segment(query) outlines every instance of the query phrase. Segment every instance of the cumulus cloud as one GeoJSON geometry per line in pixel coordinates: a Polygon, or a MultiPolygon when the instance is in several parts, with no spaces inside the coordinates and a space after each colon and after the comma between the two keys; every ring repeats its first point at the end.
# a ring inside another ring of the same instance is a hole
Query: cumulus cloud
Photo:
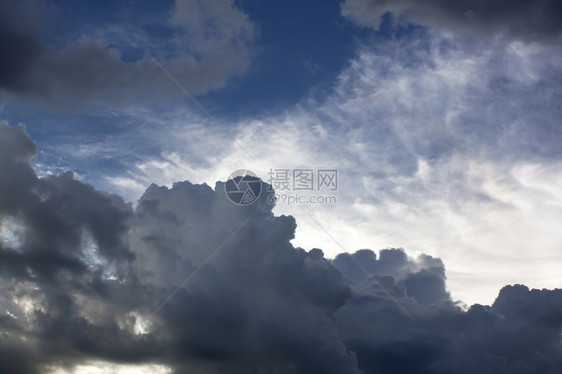
{"type": "Polygon", "coordinates": [[[43,6],[41,1],[31,0],[20,3],[4,0],[0,4],[0,11],[6,15],[0,22],[0,57],[0,89],[16,93],[32,94],[46,99],[53,105],[68,108],[67,104],[100,104],[112,106],[145,99],[145,92],[151,92],[150,99],[176,97],[181,98],[181,94],[151,59],[155,58],[196,95],[222,88],[230,78],[243,74],[247,70],[254,55],[253,43],[257,34],[253,22],[229,0],[206,1],[190,0],[178,0],[173,6],[167,19],[162,19],[158,25],[166,36],[145,31],[149,26],[141,24],[110,25],[103,29],[94,29],[69,39],[53,41],[45,37],[48,17],[57,18],[57,8],[50,6],[43,6]],[[126,55],[129,49],[135,47],[135,57],[126,55]]]}
{"type": "Polygon", "coordinates": [[[291,245],[296,223],[292,217],[274,217],[264,200],[248,209],[231,204],[224,193],[224,186],[219,182],[215,191],[207,186],[181,182],[170,188],[152,186],[145,192],[135,211],[116,196],[100,193],[67,174],[40,179],[35,176],[28,161],[37,150],[25,133],[25,128],[2,125],[2,148],[2,219],[13,216],[25,232],[21,246],[2,246],[3,305],[8,306],[3,318],[3,341],[13,350],[10,341],[30,338],[21,351],[21,364],[16,354],[10,354],[12,362],[3,363],[5,368],[23,367],[23,351],[36,354],[28,372],[41,372],[41,366],[61,361],[69,366],[86,358],[126,362],[146,362],[157,359],[178,371],[199,370],[206,372],[272,372],[287,370],[305,373],[358,372],[355,360],[339,339],[332,315],[351,295],[340,274],[318,253],[308,253],[291,245]],[[165,304],[158,304],[191,274],[197,274],[165,304]],[[140,335],[134,325],[144,317],[149,332],[140,335]],[[204,259],[218,247],[222,250],[212,263],[206,264],[204,259]]]}
{"type": "Polygon", "coordinates": [[[483,1],[466,0],[460,1],[425,0],[421,1],[401,0],[347,0],[342,7],[342,14],[363,25],[378,28],[381,24],[381,16],[387,12],[391,12],[399,23],[412,23],[432,26],[455,32],[466,32],[480,37],[501,36],[526,41],[536,41],[550,44],[559,42],[562,34],[562,7],[557,0],[545,0],[537,1],[529,0],[511,1],[505,0],[483,1]]]}
{"type": "Polygon", "coordinates": [[[520,285],[503,287],[493,306],[474,305],[465,311],[450,299],[446,286],[445,268],[441,260],[424,254],[412,259],[402,249],[364,250],[327,260],[320,249],[306,251],[291,244],[297,224],[291,216],[274,216],[263,195],[253,206],[236,206],[228,201],[221,181],[214,188],[180,181],[170,188],[153,185],[146,190],[135,209],[117,196],[100,192],[74,178],[70,173],[38,178],[28,162],[38,151],[21,124],[15,128],[2,123],[0,127],[0,220],[19,227],[20,240],[0,240],[0,270],[2,311],[0,315],[0,366],[4,372],[31,373],[82,368],[94,361],[107,368],[119,364],[150,365],[177,373],[191,372],[212,373],[444,373],[556,373],[562,369],[560,334],[562,326],[562,290],[532,290],[520,285]]]}

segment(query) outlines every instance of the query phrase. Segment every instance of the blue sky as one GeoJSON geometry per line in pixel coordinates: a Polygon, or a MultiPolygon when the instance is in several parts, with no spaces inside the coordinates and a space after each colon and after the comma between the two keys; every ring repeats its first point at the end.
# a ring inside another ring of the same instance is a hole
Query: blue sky
{"type": "Polygon", "coordinates": [[[403,248],[412,259],[422,261],[425,253],[442,260],[447,270],[447,290],[455,302],[491,304],[503,285],[521,283],[534,288],[554,288],[562,285],[562,232],[559,228],[562,217],[562,64],[560,6],[550,1],[485,4],[473,2],[343,0],[339,1],[193,0],[159,1],[25,1],[20,3],[0,2],[7,17],[0,25],[0,122],[14,126],[22,122],[39,152],[32,162],[37,175],[44,177],[72,170],[77,180],[122,197],[135,206],[150,184],[170,187],[176,182],[205,183],[214,189],[216,181],[225,181],[233,170],[248,168],[266,181],[271,169],[338,169],[339,182],[335,204],[276,204],[275,215],[293,215],[297,223],[293,245],[309,250],[320,247],[330,259],[345,250],[403,248]]]}

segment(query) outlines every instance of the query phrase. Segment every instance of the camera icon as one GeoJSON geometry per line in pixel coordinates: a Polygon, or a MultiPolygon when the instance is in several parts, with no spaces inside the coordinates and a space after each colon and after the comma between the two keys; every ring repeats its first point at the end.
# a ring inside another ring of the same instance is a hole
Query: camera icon
{"type": "Polygon", "coordinates": [[[229,200],[236,205],[243,206],[253,204],[259,197],[262,190],[262,180],[254,173],[248,169],[238,169],[230,174],[225,184],[225,193],[229,200]]]}

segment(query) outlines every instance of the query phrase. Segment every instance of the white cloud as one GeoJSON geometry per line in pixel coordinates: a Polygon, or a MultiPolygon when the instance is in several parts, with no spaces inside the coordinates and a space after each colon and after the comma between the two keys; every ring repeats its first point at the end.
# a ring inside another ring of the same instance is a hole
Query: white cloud
{"type": "Polygon", "coordinates": [[[119,364],[101,361],[94,361],[78,365],[70,370],[60,367],[53,367],[49,369],[48,374],[138,374],[168,374],[172,372],[171,369],[163,365],[159,365],[143,364],[139,365],[119,364]]]}
{"type": "Polygon", "coordinates": [[[561,89],[549,81],[559,57],[547,48],[519,44],[479,44],[463,48],[465,42],[452,36],[433,33],[429,41],[414,38],[361,49],[357,57],[341,75],[334,93],[322,103],[306,100],[281,115],[259,118],[228,125],[238,142],[251,153],[255,161],[214,122],[187,110],[179,110],[160,119],[142,117],[166,127],[166,132],[151,131],[149,135],[163,150],[158,158],[143,159],[133,166],[128,176],[112,176],[109,180],[118,191],[128,190],[132,201],[151,182],[168,185],[184,179],[213,186],[216,180],[224,180],[236,169],[249,168],[265,179],[270,168],[325,167],[337,168],[341,175],[336,205],[277,206],[277,214],[294,214],[299,224],[294,244],[307,248],[320,247],[333,256],[341,250],[305,212],[312,213],[348,251],[365,248],[403,247],[412,253],[420,251],[441,257],[448,268],[449,282],[453,297],[468,302],[490,303],[499,287],[507,283],[523,282],[536,287],[553,287],[561,281],[555,269],[560,267],[562,260],[556,253],[556,243],[562,239],[555,223],[560,221],[560,196],[552,183],[558,183],[557,138],[551,136],[541,147],[544,158],[536,158],[536,140],[545,138],[556,121],[550,105],[561,89]],[[545,96],[533,102],[538,89],[545,96]],[[404,67],[406,57],[413,62],[404,67]]]}

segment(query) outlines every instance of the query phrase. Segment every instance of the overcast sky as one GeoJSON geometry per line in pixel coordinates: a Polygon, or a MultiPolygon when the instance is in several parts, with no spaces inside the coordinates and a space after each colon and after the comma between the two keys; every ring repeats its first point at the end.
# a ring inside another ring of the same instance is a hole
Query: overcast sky
{"type": "Polygon", "coordinates": [[[319,0],[293,1],[261,0],[74,1],[0,0],[0,369],[15,373],[367,373],[557,373],[562,371],[562,241],[562,8],[560,1],[319,0]],[[238,169],[251,170],[263,183],[248,179],[260,193],[250,204],[233,204],[227,180],[238,169]],[[310,189],[297,187],[296,174],[310,171],[314,182],[310,189]],[[322,187],[321,172],[338,177],[322,187]],[[269,198],[271,185],[277,190],[276,205],[269,198]],[[281,181],[284,171],[290,177],[284,189],[281,181]]]}

